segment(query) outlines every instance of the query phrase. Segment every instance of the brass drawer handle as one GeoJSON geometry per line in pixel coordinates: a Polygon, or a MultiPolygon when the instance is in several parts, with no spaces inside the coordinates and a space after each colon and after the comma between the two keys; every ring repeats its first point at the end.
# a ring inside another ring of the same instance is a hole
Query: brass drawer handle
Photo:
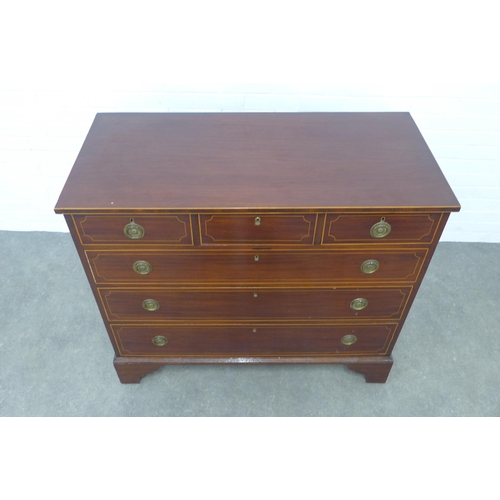
{"type": "Polygon", "coordinates": [[[124,229],[124,233],[128,238],[133,239],[140,239],[144,236],[145,232],[144,228],[140,225],[136,223],[135,223],[133,218],[131,218],[129,224],[125,225],[124,229]]]}
{"type": "Polygon", "coordinates": [[[353,344],[357,341],[357,337],[354,335],[346,335],[341,339],[341,343],[348,346],[353,344]]]}
{"type": "Polygon", "coordinates": [[[381,220],[373,225],[370,230],[370,233],[373,238],[378,238],[378,239],[386,237],[391,231],[391,225],[387,222],[386,221],[385,217],[382,217],[381,220]]]}
{"type": "Polygon", "coordinates": [[[142,307],[148,311],[155,311],[159,309],[160,307],[159,303],[156,300],[152,299],[147,299],[143,301],[142,306],[142,307]]]}
{"type": "Polygon", "coordinates": [[[354,310],[358,311],[363,309],[367,307],[368,303],[367,299],[363,298],[356,298],[350,303],[350,307],[354,310]]]}
{"type": "Polygon", "coordinates": [[[375,272],[379,269],[380,265],[380,264],[377,260],[373,259],[369,259],[369,260],[364,261],[361,266],[361,271],[366,274],[371,274],[375,272]]]}
{"type": "Polygon", "coordinates": [[[257,226],[261,225],[261,219],[260,217],[256,217],[255,220],[255,225],[257,226]]]}
{"type": "Polygon", "coordinates": [[[152,270],[152,266],[148,262],[140,260],[133,263],[133,270],[137,273],[142,275],[146,275],[150,273],[152,270]]]}
{"type": "Polygon", "coordinates": [[[168,339],[166,337],[162,336],[156,336],[152,338],[152,343],[157,346],[163,346],[167,344],[168,343],[168,339]]]}

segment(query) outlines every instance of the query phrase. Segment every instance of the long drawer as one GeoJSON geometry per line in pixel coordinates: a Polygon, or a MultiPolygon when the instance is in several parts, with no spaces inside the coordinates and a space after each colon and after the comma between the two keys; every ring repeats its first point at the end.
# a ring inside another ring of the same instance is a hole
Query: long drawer
{"type": "Polygon", "coordinates": [[[99,293],[110,321],[219,320],[242,320],[299,319],[305,320],[320,319],[332,320],[350,318],[387,318],[396,319],[400,318],[411,291],[411,287],[404,288],[352,289],[208,289],[201,290],[195,289],[99,289],[99,293]]]}
{"type": "Polygon", "coordinates": [[[121,356],[238,356],[295,355],[318,355],[325,356],[331,355],[386,354],[398,324],[354,325],[300,326],[296,325],[278,326],[256,326],[252,325],[234,326],[143,326],[112,324],[111,328],[121,356]]]}
{"type": "Polygon", "coordinates": [[[362,283],[366,286],[373,282],[395,281],[400,282],[414,282],[417,278],[427,254],[427,249],[407,250],[381,250],[377,248],[372,250],[348,251],[272,251],[268,250],[231,252],[205,250],[165,251],[109,251],[103,250],[86,252],[95,282],[99,284],[181,284],[185,285],[202,284],[237,284],[304,283],[341,283],[345,282],[362,283]]]}

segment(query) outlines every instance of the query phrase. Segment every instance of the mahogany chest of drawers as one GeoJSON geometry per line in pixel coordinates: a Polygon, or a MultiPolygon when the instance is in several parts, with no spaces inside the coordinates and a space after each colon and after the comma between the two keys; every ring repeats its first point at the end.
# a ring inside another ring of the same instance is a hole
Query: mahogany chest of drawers
{"type": "Polygon", "coordinates": [[[367,382],[385,382],[393,363],[390,356],[450,213],[461,208],[409,113],[193,113],[98,113],[58,201],[55,212],[64,214],[115,351],[114,365],[122,383],[134,383],[163,365],[179,363],[323,363],[342,364],[364,375],[367,382]]]}

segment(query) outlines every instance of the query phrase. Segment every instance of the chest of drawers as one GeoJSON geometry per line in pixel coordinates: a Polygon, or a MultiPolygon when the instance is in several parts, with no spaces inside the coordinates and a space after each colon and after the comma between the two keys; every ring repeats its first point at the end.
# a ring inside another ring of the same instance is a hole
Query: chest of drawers
{"type": "Polygon", "coordinates": [[[55,212],[64,214],[115,352],[114,365],[122,383],[138,383],[143,376],[169,363],[339,363],[364,375],[367,382],[385,382],[393,363],[391,354],[450,213],[461,208],[409,113],[328,113],[244,114],[98,113],[56,205],[55,212]]]}

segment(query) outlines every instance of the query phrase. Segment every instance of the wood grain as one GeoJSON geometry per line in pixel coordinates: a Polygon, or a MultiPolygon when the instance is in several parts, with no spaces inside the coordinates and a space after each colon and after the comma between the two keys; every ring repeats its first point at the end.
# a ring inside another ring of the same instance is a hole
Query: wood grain
{"type": "Polygon", "coordinates": [[[285,356],[340,355],[349,356],[363,354],[384,354],[395,330],[396,324],[356,325],[302,326],[293,324],[284,326],[253,326],[249,325],[243,326],[165,326],[157,327],[149,325],[145,326],[116,325],[112,326],[121,354],[125,356],[218,356],[235,357],[280,355],[285,356]],[[164,346],[155,346],[151,340],[157,336],[164,336],[168,341],[164,346]],[[341,339],[352,334],[358,339],[351,345],[344,345],[341,339]]]}
{"type": "Polygon", "coordinates": [[[297,283],[326,284],[356,283],[363,284],[390,282],[414,282],[417,278],[427,252],[425,249],[408,250],[382,250],[377,248],[372,250],[336,251],[332,250],[311,252],[298,250],[212,251],[186,250],[182,252],[170,251],[87,251],[86,254],[96,282],[100,284],[118,284],[133,283],[142,285],[161,284],[180,284],[188,286],[216,284],[221,285],[252,285],[280,283],[285,284],[297,283]],[[133,263],[142,259],[152,265],[152,272],[146,275],[137,274],[133,270],[133,263]],[[361,266],[365,260],[378,260],[380,268],[372,274],[366,274],[361,271],[361,266]]]}
{"type": "Polygon", "coordinates": [[[428,243],[432,241],[440,219],[441,214],[383,214],[356,215],[352,214],[327,214],[323,242],[325,244],[354,243],[368,243],[379,244],[399,242],[410,243],[428,243]],[[382,217],[392,228],[389,234],[382,238],[373,238],[370,233],[372,226],[381,221],[382,217]]]}
{"type": "Polygon", "coordinates": [[[119,215],[74,215],[73,218],[82,243],[88,245],[100,245],[111,244],[141,246],[154,244],[171,245],[192,245],[192,238],[191,221],[189,215],[183,214],[172,214],[157,216],[130,213],[119,215]],[[144,231],[144,236],[139,239],[132,239],[126,236],[124,229],[131,222],[140,225],[144,231]]]}
{"type": "Polygon", "coordinates": [[[350,357],[332,356],[277,356],[255,357],[185,357],[178,356],[174,357],[114,357],[114,367],[122,384],[138,384],[144,376],[154,372],[166,365],[187,364],[206,364],[215,365],[242,364],[249,365],[272,364],[319,364],[344,365],[351,370],[363,375],[367,383],[385,383],[393,364],[392,356],[354,356],[350,357]]]}
{"type": "Polygon", "coordinates": [[[221,215],[200,215],[201,239],[202,244],[260,244],[264,243],[293,244],[313,244],[316,226],[316,215],[308,214],[282,215],[263,213],[256,213],[251,215],[243,214],[221,215]],[[255,223],[258,218],[258,224],[255,223]]]}
{"type": "Polygon", "coordinates": [[[116,355],[114,365],[122,383],[134,383],[166,364],[194,363],[203,364],[319,363],[342,364],[365,376],[366,382],[385,382],[393,364],[391,355],[450,213],[461,208],[409,113],[192,113],[98,113],[54,210],[65,217],[116,355]],[[145,228],[145,235],[136,241],[125,236],[123,229],[131,220],[145,228]],[[382,239],[372,238],[370,228],[384,217],[392,231],[382,239]],[[361,272],[361,264],[367,260],[377,260],[381,267],[371,275],[361,272]],[[141,307],[144,299],[157,299],[161,308],[152,312],[141,307]],[[368,306],[358,312],[349,307],[353,299],[366,298],[368,306]],[[165,346],[156,346],[151,339],[159,335],[169,339],[165,346]],[[347,335],[355,335],[356,343],[347,346],[341,341],[347,335]]]}
{"type": "Polygon", "coordinates": [[[262,321],[267,319],[324,320],[383,318],[398,319],[402,313],[412,288],[352,289],[302,289],[298,288],[282,289],[265,288],[247,289],[223,289],[219,288],[202,290],[170,289],[100,289],[99,294],[107,312],[109,321],[137,321],[146,322],[168,320],[172,321],[215,320],[252,320],[262,321]],[[143,308],[142,303],[148,299],[156,300],[161,306],[157,311],[149,311],[143,308]],[[351,302],[358,298],[362,298],[368,300],[368,304],[363,310],[354,310],[351,306],[351,302]]]}
{"type": "Polygon", "coordinates": [[[459,209],[459,204],[409,113],[98,113],[56,205],[56,213],[128,210],[132,209],[149,210],[176,209],[189,210],[289,208],[372,209],[379,207],[418,210],[454,211],[459,209]]]}

